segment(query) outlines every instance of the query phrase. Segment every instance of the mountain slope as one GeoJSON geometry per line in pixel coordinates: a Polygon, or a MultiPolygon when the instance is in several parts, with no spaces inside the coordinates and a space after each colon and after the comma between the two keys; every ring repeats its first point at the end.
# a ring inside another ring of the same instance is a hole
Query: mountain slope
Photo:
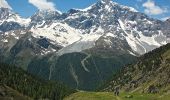
{"type": "Polygon", "coordinates": [[[92,92],[80,91],[82,92],[78,92],[71,95],[63,99],[66,100],[155,100],[153,99],[158,100],[169,100],[169,97],[170,95],[166,94],[167,95],[155,94],[144,94],[140,93],[142,94],[138,93],[120,93],[120,95],[118,96],[114,96],[113,92],[92,92]]]}
{"type": "MultiPolygon", "coordinates": [[[[19,97],[18,98],[21,97],[20,99],[25,97],[21,95],[19,96],[19,93],[30,97],[34,99],[47,99],[62,100],[63,97],[70,94],[71,93],[75,92],[75,91],[67,87],[60,83],[52,82],[48,81],[48,82],[35,77],[31,75],[19,68],[12,66],[7,65],[2,63],[0,63],[0,94],[2,94],[2,98],[6,99],[5,98],[5,97],[14,98],[15,100],[15,96],[17,97],[17,93],[19,97]],[[15,95],[14,97],[11,95],[10,91],[15,94],[12,94],[15,95]],[[2,92],[1,90],[2,88],[2,92]]],[[[1,95],[0,97],[1,99],[1,95]]]]}
{"type": "Polygon", "coordinates": [[[137,92],[152,93],[168,93],[169,89],[169,75],[170,67],[170,44],[168,44],[166,45],[161,47],[146,54],[140,57],[138,62],[136,64],[128,65],[130,66],[125,66],[119,74],[115,75],[113,80],[109,82],[104,90],[108,90],[109,91],[113,89],[113,87],[117,86],[118,85],[125,91],[137,92]]]}
{"type": "Polygon", "coordinates": [[[83,90],[94,90],[98,85],[102,83],[110,77],[111,73],[116,73],[121,67],[122,66],[129,63],[129,62],[133,62],[135,59],[135,57],[128,55],[123,54],[118,56],[104,57],[92,54],[93,55],[90,55],[82,53],[69,53],[71,54],[66,54],[59,57],[51,56],[41,58],[37,58],[33,59],[31,63],[28,66],[28,72],[39,76],[46,79],[53,80],[59,80],[72,87],[83,90]]]}
{"type": "Polygon", "coordinates": [[[0,100],[12,100],[10,99],[15,100],[32,100],[32,99],[23,95],[17,91],[10,88],[11,87],[0,85],[0,100]]]}
{"type": "Polygon", "coordinates": [[[30,21],[29,17],[28,19],[21,18],[20,16],[9,9],[7,8],[0,8],[0,14],[1,12],[0,17],[0,32],[5,32],[13,30],[23,29],[23,28],[28,26],[30,21]]]}

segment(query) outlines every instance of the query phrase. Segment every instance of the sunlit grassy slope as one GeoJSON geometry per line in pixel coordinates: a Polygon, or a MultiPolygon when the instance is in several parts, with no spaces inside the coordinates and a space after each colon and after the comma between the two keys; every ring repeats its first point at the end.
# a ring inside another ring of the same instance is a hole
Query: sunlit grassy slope
{"type": "Polygon", "coordinates": [[[114,96],[113,92],[78,92],[76,93],[75,93],[65,98],[64,100],[170,100],[170,94],[166,94],[162,95],[158,94],[148,94],[132,93],[121,93],[120,96],[114,96]]]}

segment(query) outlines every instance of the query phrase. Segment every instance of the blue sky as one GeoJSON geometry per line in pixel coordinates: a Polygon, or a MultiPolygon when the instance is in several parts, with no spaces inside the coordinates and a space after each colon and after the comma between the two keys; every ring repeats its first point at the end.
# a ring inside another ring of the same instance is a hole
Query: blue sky
{"type": "MultiPolygon", "coordinates": [[[[24,17],[28,17],[35,13],[38,9],[56,9],[62,12],[66,12],[70,9],[73,8],[77,8],[82,9],[87,7],[100,0],[6,0],[6,1],[13,10],[18,13],[22,16],[24,17]]],[[[136,9],[141,12],[145,13],[152,17],[159,19],[164,19],[162,18],[170,17],[170,0],[113,0],[113,1],[123,5],[130,6],[136,9]]],[[[2,5],[1,3],[0,6],[2,5]]],[[[3,0],[0,0],[1,1],[3,0]]]]}

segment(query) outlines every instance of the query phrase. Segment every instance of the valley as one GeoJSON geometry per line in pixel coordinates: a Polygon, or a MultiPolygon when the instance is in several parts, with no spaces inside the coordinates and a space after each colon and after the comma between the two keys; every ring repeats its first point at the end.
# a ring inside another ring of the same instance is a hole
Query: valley
{"type": "MultiPolygon", "coordinates": [[[[40,100],[120,100],[168,100],[170,96],[170,19],[162,20],[154,18],[150,15],[139,11],[132,7],[122,5],[112,0],[99,0],[86,8],[82,9],[71,8],[70,10],[61,13],[60,11],[52,9],[38,9],[30,16],[26,18],[17,13],[12,9],[8,7],[4,7],[1,3],[7,3],[6,0],[0,0],[0,99],[29,100],[29,99],[40,100]],[[121,94],[115,97],[114,92],[117,86],[121,94]]],[[[54,2],[49,0],[43,0],[43,2],[54,2]]],[[[149,0],[147,1],[152,3],[155,1],[149,0]]],[[[142,7],[146,8],[144,5],[142,7]]]]}
{"type": "Polygon", "coordinates": [[[169,79],[170,61],[170,44],[166,44],[168,45],[163,46],[148,53],[142,56],[136,64],[128,65],[123,69],[122,69],[120,73],[113,77],[113,78],[110,82],[106,82],[106,84],[101,87],[97,92],[80,91],[73,94],[65,98],[64,100],[169,100],[170,94],[169,92],[170,88],[169,79]],[[120,95],[115,97],[114,92],[114,87],[115,87],[118,86],[122,89],[120,89],[120,95]],[[147,75],[145,75],[141,77],[142,73],[147,75]],[[155,60],[159,60],[156,63],[155,60]],[[142,68],[139,70],[138,67],[142,68]],[[145,65],[145,64],[149,64],[150,65],[145,65]],[[133,68],[134,66],[134,69],[130,69],[133,68]],[[140,71],[142,71],[144,72],[140,72],[140,71]]]}

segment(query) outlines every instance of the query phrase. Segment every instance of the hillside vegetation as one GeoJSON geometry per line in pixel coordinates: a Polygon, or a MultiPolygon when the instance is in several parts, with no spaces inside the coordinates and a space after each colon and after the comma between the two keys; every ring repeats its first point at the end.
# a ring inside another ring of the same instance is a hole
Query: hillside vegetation
{"type": "Polygon", "coordinates": [[[68,53],[70,54],[65,54],[56,59],[56,57],[50,57],[36,58],[29,63],[27,70],[28,72],[36,76],[40,77],[44,79],[49,79],[53,80],[60,81],[71,87],[81,90],[94,90],[101,84],[110,77],[113,73],[117,73],[120,68],[126,64],[128,64],[134,62],[135,62],[136,57],[132,56],[128,54],[115,55],[107,57],[107,55],[105,56],[100,56],[96,54],[76,53],[68,53]]]}
{"type": "Polygon", "coordinates": [[[170,78],[169,80],[170,74],[170,44],[166,44],[168,45],[163,46],[148,53],[140,57],[139,58],[138,62],[135,64],[128,65],[123,67],[121,71],[117,74],[113,75],[113,78],[108,82],[102,86],[99,90],[105,92],[89,92],[81,91],[73,94],[65,98],[64,100],[169,100],[170,96],[170,78]],[[115,86],[116,87],[119,86],[120,88],[120,94],[119,96],[115,96],[113,91],[114,91],[115,86]]]}
{"type": "Polygon", "coordinates": [[[169,100],[170,95],[166,95],[154,94],[149,94],[133,93],[121,93],[120,96],[114,96],[113,92],[79,92],[75,93],[63,99],[66,100],[169,100]]]}
{"type": "Polygon", "coordinates": [[[128,65],[123,68],[119,74],[114,75],[112,81],[109,82],[104,85],[104,90],[107,91],[112,91],[115,86],[120,86],[123,91],[130,92],[149,93],[157,93],[161,94],[168,93],[170,89],[170,48],[170,44],[166,44],[168,45],[163,46],[148,53],[140,57],[138,62],[136,64],[128,65]]]}
{"type": "Polygon", "coordinates": [[[0,100],[34,100],[32,98],[25,96],[17,91],[7,86],[0,84],[0,100]]]}
{"type": "MultiPolygon", "coordinates": [[[[16,92],[20,93],[21,94],[25,95],[36,100],[38,99],[61,100],[66,96],[74,92],[76,92],[75,91],[67,87],[60,83],[52,82],[48,81],[44,81],[33,76],[29,74],[21,69],[14,66],[11,66],[6,64],[0,63],[0,83],[2,88],[0,89],[0,94],[2,94],[2,97],[6,97],[6,95],[11,94],[7,92],[3,92],[10,90],[7,88],[10,88],[15,91],[14,93],[16,96],[16,92]]],[[[24,100],[22,99],[20,98],[20,100],[24,100]]],[[[14,97],[13,95],[12,97],[14,97]]]]}

